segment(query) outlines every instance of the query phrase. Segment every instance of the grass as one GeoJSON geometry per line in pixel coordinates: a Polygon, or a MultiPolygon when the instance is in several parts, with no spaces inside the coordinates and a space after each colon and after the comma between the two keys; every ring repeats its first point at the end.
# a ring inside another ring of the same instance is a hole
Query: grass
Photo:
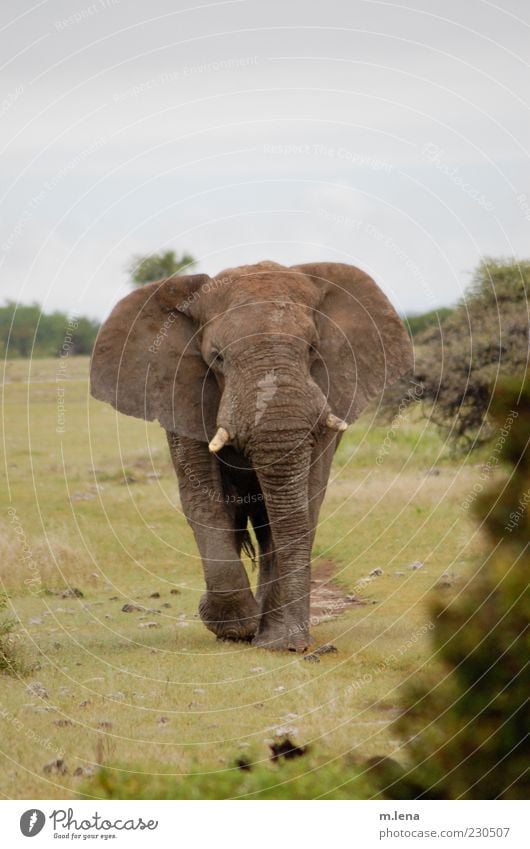
{"type": "Polygon", "coordinates": [[[5,796],[16,798],[63,798],[128,794],[169,797],[268,795],[360,797],[368,791],[358,776],[364,760],[379,754],[402,757],[392,729],[402,684],[432,664],[426,601],[443,573],[450,573],[458,592],[465,592],[467,576],[481,549],[479,533],[462,506],[479,474],[479,459],[454,460],[432,427],[409,416],[396,427],[375,425],[368,414],[348,431],[338,451],[315,543],[314,559],[336,562],[336,581],[373,603],[356,606],[313,629],[318,644],[332,643],[339,649],[314,665],[297,656],[261,652],[246,646],[218,643],[195,616],[204,581],[191,532],[180,511],[177,488],[161,427],[117,414],[88,395],[86,358],[65,360],[57,382],[58,360],[9,361],[4,394],[3,433],[8,484],[0,516],[0,587],[8,596],[8,617],[16,619],[19,644],[28,660],[25,670],[0,678],[0,713],[4,718],[0,787],[5,796]],[[308,754],[282,765],[269,763],[271,739],[284,733],[308,754]],[[237,758],[259,765],[249,771],[233,768],[237,758]],[[131,602],[149,610],[124,614],[122,606],[131,602]],[[105,770],[89,780],[85,776],[101,766],[105,770]],[[366,580],[376,567],[383,575],[366,580]],[[424,568],[409,568],[418,560],[424,568]]]}

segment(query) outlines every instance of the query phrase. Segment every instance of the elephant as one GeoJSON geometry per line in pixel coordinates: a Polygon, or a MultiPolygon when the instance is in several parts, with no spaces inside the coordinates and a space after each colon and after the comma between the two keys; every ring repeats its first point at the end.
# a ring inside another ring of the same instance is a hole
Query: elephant
{"type": "Polygon", "coordinates": [[[91,359],[91,394],[124,414],[158,422],[165,429],[184,514],[192,530],[202,560],[206,589],[198,605],[203,624],[220,639],[250,641],[254,647],[304,652],[311,647],[310,622],[311,551],[333,457],[345,429],[388,385],[412,370],[412,346],[408,332],[386,296],[366,273],[348,264],[328,262],[285,266],[269,260],[226,270],[213,277],[199,273],[172,276],[135,289],[117,304],[100,330],[91,359]],[[254,532],[259,570],[255,595],[241,559],[242,551],[257,557],[249,528],[254,532]]]}

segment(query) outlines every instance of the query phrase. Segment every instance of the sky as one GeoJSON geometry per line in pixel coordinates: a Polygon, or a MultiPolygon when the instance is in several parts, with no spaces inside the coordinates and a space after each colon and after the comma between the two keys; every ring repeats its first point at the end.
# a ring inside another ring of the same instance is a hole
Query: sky
{"type": "Polygon", "coordinates": [[[212,275],[227,267],[270,259],[287,265],[313,261],[347,262],[361,267],[375,278],[401,313],[420,312],[458,300],[482,256],[529,257],[530,222],[530,79],[529,66],[530,8],[525,0],[432,0],[397,3],[392,0],[223,0],[207,3],[184,0],[2,0],[0,16],[0,300],[37,301],[45,309],[103,318],[129,289],[127,267],[133,255],[172,249],[196,256],[199,270],[212,275]]]}

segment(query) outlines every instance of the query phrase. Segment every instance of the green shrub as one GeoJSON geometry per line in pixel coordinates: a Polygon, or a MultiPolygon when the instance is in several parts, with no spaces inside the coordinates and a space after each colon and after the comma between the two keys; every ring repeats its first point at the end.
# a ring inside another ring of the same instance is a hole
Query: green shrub
{"type": "Polygon", "coordinates": [[[405,319],[405,324],[411,336],[414,337],[430,327],[439,327],[455,310],[450,307],[441,307],[424,313],[407,315],[405,319]]]}
{"type": "Polygon", "coordinates": [[[500,259],[484,259],[477,268],[465,297],[441,325],[436,322],[415,337],[415,377],[422,387],[422,400],[432,420],[455,442],[469,448],[490,437],[491,431],[486,418],[494,388],[499,378],[520,375],[522,383],[527,372],[529,333],[530,260],[512,261],[500,259]]]}
{"type": "Polygon", "coordinates": [[[439,599],[432,606],[436,658],[431,681],[423,681],[408,689],[405,698],[406,708],[396,725],[397,732],[404,738],[408,765],[403,769],[394,762],[383,762],[373,767],[381,791],[389,798],[480,799],[527,799],[530,792],[528,753],[530,722],[528,683],[530,600],[528,581],[530,562],[530,528],[528,507],[530,500],[530,380],[521,394],[519,381],[501,385],[496,392],[492,407],[492,416],[507,433],[502,457],[512,467],[506,481],[477,498],[475,512],[486,532],[490,550],[476,574],[447,601],[439,599]]]}

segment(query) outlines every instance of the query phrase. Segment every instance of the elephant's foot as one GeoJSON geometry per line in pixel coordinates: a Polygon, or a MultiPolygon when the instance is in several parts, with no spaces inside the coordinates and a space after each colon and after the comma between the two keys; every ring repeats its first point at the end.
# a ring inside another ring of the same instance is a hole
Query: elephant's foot
{"type": "Polygon", "coordinates": [[[259,619],[259,608],[250,589],[234,592],[217,592],[209,591],[202,596],[199,605],[199,614],[206,627],[220,639],[250,641],[255,635],[259,619]]]}
{"type": "Polygon", "coordinates": [[[288,634],[285,629],[285,625],[276,629],[272,627],[263,630],[259,630],[252,642],[253,647],[262,648],[278,651],[288,651],[302,653],[306,651],[312,646],[313,642],[311,636],[307,633],[300,632],[293,634],[288,634]]]}

